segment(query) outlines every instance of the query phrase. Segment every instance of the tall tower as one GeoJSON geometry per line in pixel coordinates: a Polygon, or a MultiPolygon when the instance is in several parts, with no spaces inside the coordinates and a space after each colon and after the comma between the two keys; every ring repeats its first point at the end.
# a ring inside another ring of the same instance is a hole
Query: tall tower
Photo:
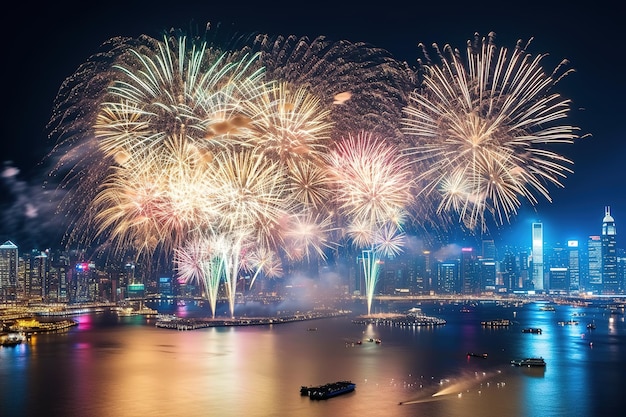
{"type": "Polygon", "coordinates": [[[615,221],[610,213],[610,207],[606,206],[605,209],[605,214],[602,225],[601,244],[602,268],[602,279],[603,293],[608,294],[616,294],[619,290],[619,286],[617,272],[617,260],[616,237],[616,232],[615,221]]]}
{"type": "Polygon", "coordinates": [[[570,276],[570,291],[578,292],[581,288],[580,275],[580,268],[579,251],[578,247],[579,243],[578,240],[570,240],[567,242],[568,250],[568,260],[567,267],[569,268],[570,276]]]}
{"type": "Polygon", "coordinates": [[[461,293],[467,295],[477,294],[480,290],[477,277],[475,265],[475,258],[471,246],[466,248],[462,248],[461,253],[460,266],[461,288],[461,293]]]}
{"type": "Polygon", "coordinates": [[[459,260],[454,261],[437,262],[437,289],[440,294],[459,294],[461,286],[459,280],[459,260]]]}
{"type": "Polygon", "coordinates": [[[531,278],[534,284],[535,290],[543,291],[544,287],[544,275],[543,252],[543,224],[539,222],[537,223],[532,223],[532,276],[531,278]]]}
{"type": "Polygon", "coordinates": [[[15,302],[16,298],[18,262],[18,248],[12,241],[6,241],[4,244],[0,245],[0,301],[5,302],[10,301],[15,302]]]}
{"type": "Polygon", "coordinates": [[[599,293],[602,282],[602,267],[601,244],[601,236],[593,235],[588,237],[587,249],[588,283],[587,281],[586,289],[595,293],[599,293]]]}

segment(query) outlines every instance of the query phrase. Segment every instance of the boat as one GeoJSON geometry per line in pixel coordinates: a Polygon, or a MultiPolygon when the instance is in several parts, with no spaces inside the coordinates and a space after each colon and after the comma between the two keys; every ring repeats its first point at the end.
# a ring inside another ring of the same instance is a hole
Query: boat
{"type": "Polygon", "coordinates": [[[158,319],[159,314],[157,310],[144,306],[137,309],[130,307],[118,307],[114,310],[118,316],[123,317],[135,316],[139,315],[147,317],[157,317],[158,319]]]}
{"type": "Polygon", "coordinates": [[[476,357],[480,358],[487,359],[488,355],[487,353],[480,353],[468,352],[467,355],[469,357],[476,357]]]}
{"type": "Polygon", "coordinates": [[[539,310],[544,311],[556,311],[556,308],[554,306],[550,305],[545,305],[539,308],[541,309],[539,310]]]}
{"type": "Polygon", "coordinates": [[[579,323],[579,321],[575,320],[569,320],[567,321],[559,321],[558,324],[562,326],[569,325],[578,325],[579,323]]]}
{"type": "Polygon", "coordinates": [[[542,333],[542,329],[540,328],[525,328],[521,330],[523,331],[521,332],[525,333],[529,333],[540,334],[542,333]]]}
{"type": "Polygon", "coordinates": [[[496,319],[494,320],[487,321],[483,321],[482,320],[481,325],[487,327],[503,327],[510,326],[512,322],[508,319],[496,319]]]}
{"type": "Polygon", "coordinates": [[[305,396],[309,396],[310,399],[321,400],[330,398],[354,391],[357,385],[351,381],[345,380],[347,381],[341,381],[333,382],[318,386],[302,386],[300,390],[301,395],[305,396]]]}
{"type": "Polygon", "coordinates": [[[591,330],[596,329],[596,324],[593,322],[589,322],[591,323],[588,323],[586,327],[591,330]]]}
{"type": "Polygon", "coordinates": [[[19,319],[8,328],[13,331],[24,333],[27,337],[32,334],[39,333],[53,332],[66,330],[74,326],[78,326],[78,321],[66,319],[63,320],[47,322],[41,322],[36,319],[19,319]]]}
{"type": "Polygon", "coordinates": [[[116,314],[121,317],[127,317],[133,315],[133,309],[130,307],[120,307],[116,309],[116,314]]]}
{"type": "Polygon", "coordinates": [[[26,341],[27,340],[26,335],[22,332],[11,332],[11,333],[0,335],[0,346],[10,347],[11,346],[16,346],[26,341]]]}
{"type": "Polygon", "coordinates": [[[520,367],[545,367],[546,363],[544,359],[540,357],[531,357],[527,358],[514,360],[511,361],[511,365],[517,366],[520,367]]]}

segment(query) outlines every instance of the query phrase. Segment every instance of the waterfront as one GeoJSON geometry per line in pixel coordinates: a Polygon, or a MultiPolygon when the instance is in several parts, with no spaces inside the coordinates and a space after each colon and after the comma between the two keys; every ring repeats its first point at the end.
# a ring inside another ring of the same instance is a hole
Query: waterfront
{"type": "MultiPolygon", "coordinates": [[[[109,313],[85,314],[74,317],[80,324],[63,333],[34,335],[29,343],[0,349],[0,402],[3,416],[189,416],[402,416],[605,416],[620,415],[626,405],[621,386],[624,378],[621,370],[626,363],[626,327],[623,314],[611,314],[607,308],[557,305],[554,311],[542,311],[540,303],[499,305],[493,302],[471,305],[424,303],[419,306],[426,314],[447,320],[444,326],[406,328],[381,324],[354,324],[352,319],[363,312],[363,305],[352,305],[355,315],[263,326],[218,327],[185,331],[157,328],[154,319],[138,316],[120,317],[109,313]],[[300,387],[347,379],[357,383],[355,391],[330,400],[312,401],[300,395],[300,387]],[[510,360],[541,355],[547,362],[546,368],[528,369],[511,366],[510,360]],[[513,324],[503,327],[483,327],[481,320],[509,319],[513,324]],[[541,334],[521,332],[526,328],[542,328],[541,334]],[[488,353],[487,358],[467,356],[467,352],[488,353]],[[594,322],[596,329],[586,329],[587,322],[594,322]]],[[[375,312],[404,311],[416,305],[399,303],[375,302],[375,312]]],[[[198,312],[192,306],[173,306],[167,310],[191,316],[198,312]]]]}

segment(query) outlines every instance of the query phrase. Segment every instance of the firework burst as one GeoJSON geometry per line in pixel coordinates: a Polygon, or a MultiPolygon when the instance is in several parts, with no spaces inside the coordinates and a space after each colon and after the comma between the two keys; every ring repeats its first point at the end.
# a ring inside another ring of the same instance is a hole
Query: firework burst
{"type": "Polygon", "coordinates": [[[338,142],[329,156],[329,169],[336,182],[339,211],[353,222],[368,224],[375,228],[391,220],[398,218],[398,213],[405,209],[411,204],[413,197],[413,184],[408,160],[401,155],[396,148],[366,132],[362,132],[355,136],[350,135],[342,141],[338,142]]]}
{"type": "Polygon", "coordinates": [[[362,132],[356,136],[349,136],[337,144],[328,157],[330,174],[336,181],[336,189],[339,215],[347,219],[347,234],[355,245],[363,248],[361,260],[364,271],[368,310],[369,315],[378,276],[380,256],[394,255],[402,245],[401,240],[391,237],[398,226],[394,223],[403,219],[402,215],[413,200],[413,184],[408,160],[394,147],[366,132],[362,132]]]}
{"type": "Polygon", "coordinates": [[[547,148],[556,144],[571,144],[577,137],[575,127],[562,123],[568,115],[571,103],[552,90],[556,83],[569,72],[564,61],[550,74],[546,74],[541,66],[543,55],[532,57],[520,41],[511,53],[505,48],[496,48],[493,34],[485,38],[477,37],[474,43],[468,42],[465,60],[460,52],[447,45],[441,50],[434,45],[439,61],[435,63],[426,56],[422,87],[410,96],[409,104],[405,110],[404,133],[416,141],[410,152],[422,164],[418,178],[424,185],[424,195],[439,195],[438,211],[453,210],[467,228],[486,230],[487,219],[492,219],[499,225],[508,222],[525,200],[533,204],[537,203],[537,194],[551,201],[547,185],[563,186],[560,181],[572,170],[568,166],[572,161],[547,148]]]}
{"type": "Polygon", "coordinates": [[[333,124],[333,138],[350,133],[355,135],[364,130],[398,144],[404,140],[400,127],[403,106],[407,104],[407,95],[415,84],[414,71],[409,68],[407,64],[393,58],[388,51],[365,43],[355,43],[344,40],[334,41],[322,36],[311,39],[304,37],[258,35],[252,46],[252,51],[260,52],[260,59],[269,79],[284,81],[294,86],[305,89],[320,99],[322,104],[331,110],[330,118],[333,124]]]}

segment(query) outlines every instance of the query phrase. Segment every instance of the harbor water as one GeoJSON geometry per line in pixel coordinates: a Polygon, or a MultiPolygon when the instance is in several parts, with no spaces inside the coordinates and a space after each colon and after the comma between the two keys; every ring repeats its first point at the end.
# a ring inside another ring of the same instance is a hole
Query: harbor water
{"type": "MultiPolygon", "coordinates": [[[[345,316],[272,325],[209,328],[183,331],[155,327],[155,319],[140,316],[120,317],[110,313],[85,314],[74,317],[80,324],[62,333],[35,334],[26,344],[0,348],[0,416],[35,416],[92,417],[183,416],[311,417],[316,416],[368,417],[387,416],[618,416],[626,407],[624,391],[626,360],[626,326],[623,311],[611,311],[604,306],[557,305],[553,311],[542,309],[540,303],[513,304],[489,302],[467,304],[430,302],[421,304],[377,302],[374,313],[402,312],[417,306],[425,314],[445,319],[447,324],[431,327],[403,327],[380,323],[354,323],[355,316],[363,314],[361,303],[353,306],[353,313],[345,316]],[[346,379],[356,383],[355,391],[325,400],[314,400],[300,394],[301,386],[317,385],[346,379]],[[543,357],[546,367],[530,368],[512,366],[510,361],[528,357],[543,357]],[[483,327],[482,321],[510,319],[509,326],[483,327]],[[541,333],[521,331],[528,328],[541,328],[541,333]],[[596,329],[587,329],[587,323],[593,323],[596,329]]],[[[157,310],[190,315],[201,313],[201,308],[156,306],[157,310]]]]}

